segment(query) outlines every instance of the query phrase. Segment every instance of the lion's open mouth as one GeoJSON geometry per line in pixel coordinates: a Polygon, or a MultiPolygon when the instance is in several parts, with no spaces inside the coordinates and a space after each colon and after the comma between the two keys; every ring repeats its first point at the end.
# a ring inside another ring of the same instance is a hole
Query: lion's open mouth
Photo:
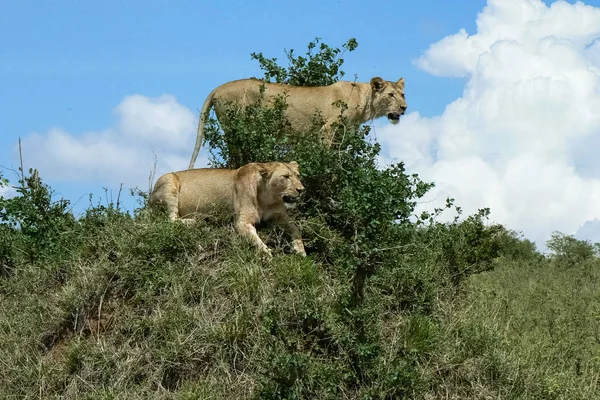
{"type": "Polygon", "coordinates": [[[283,198],[284,203],[293,204],[295,204],[296,203],[298,199],[297,196],[284,195],[283,198]]]}
{"type": "Polygon", "coordinates": [[[396,122],[400,120],[400,118],[401,114],[397,113],[388,113],[387,116],[389,120],[394,121],[396,122]]]}
{"type": "Polygon", "coordinates": [[[285,208],[290,209],[292,209],[296,207],[297,199],[298,201],[298,196],[284,195],[283,198],[283,200],[285,208]]]}

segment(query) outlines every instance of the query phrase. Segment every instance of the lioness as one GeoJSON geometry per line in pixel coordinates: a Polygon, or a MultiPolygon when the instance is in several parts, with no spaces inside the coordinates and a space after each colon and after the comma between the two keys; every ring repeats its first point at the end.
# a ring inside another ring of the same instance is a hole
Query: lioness
{"type": "Polygon", "coordinates": [[[210,93],[204,103],[200,113],[196,142],[191,160],[189,165],[189,169],[193,168],[203,140],[203,131],[209,111],[213,106],[218,119],[225,115],[229,107],[239,107],[254,103],[259,99],[261,86],[265,85],[264,96],[265,104],[269,105],[278,96],[286,96],[286,105],[285,116],[295,129],[300,129],[308,127],[312,124],[316,112],[320,113],[324,122],[322,129],[325,141],[329,145],[333,138],[329,128],[338,118],[341,109],[333,103],[340,99],[348,105],[345,115],[352,126],[357,126],[377,117],[387,116],[389,121],[396,124],[407,109],[404,92],[404,79],[400,78],[397,82],[386,81],[378,77],[373,77],[369,83],[357,83],[345,81],[340,81],[328,86],[313,87],[288,85],[275,83],[266,83],[257,79],[247,79],[232,81],[219,86],[210,93]]]}
{"type": "Polygon", "coordinates": [[[286,208],[293,208],[299,196],[305,190],[299,178],[299,167],[297,163],[268,162],[266,163],[250,163],[236,170],[207,168],[187,170],[165,174],[158,179],[152,191],[149,201],[150,206],[165,206],[171,220],[193,218],[195,214],[209,213],[218,209],[234,214],[236,228],[240,234],[247,236],[253,243],[270,256],[271,252],[257,234],[255,226],[258,222],[271,220],[283,226],[291,235],[294,250],[301,255],[306,255],[299,230],[289,217],[286,208]]]}

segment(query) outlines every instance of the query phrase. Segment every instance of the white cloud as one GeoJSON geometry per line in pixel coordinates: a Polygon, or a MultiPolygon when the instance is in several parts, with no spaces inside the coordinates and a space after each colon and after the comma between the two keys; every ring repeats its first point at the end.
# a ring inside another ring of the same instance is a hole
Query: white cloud
{"type": "Polygon", "coordinates": [[[554,37],[568,42],[578,50],[582,50],[594,40],[600,32],[600,9],[579,2],[573,5],[559,0],[549,7],[540,0],[488,0],[487,5],[477,18],[477,34],[469,36],[463,28],[454,35],[449,36],[432,45],[416,62],[422,69],[438,76],[465,76],[474,72],[478,66],[480,57],[490,51],[493,45],[503,42],[519,43],[528,48],[535,47],[541,39],[554,37]]]}
{"type": "Polygon", "coordinates": [[[424,180],[434,181],[437,187],[429,194],[434,203],[424,203],[424,208],[442,205],[447,195],[453,197],[468,213],[482,207],[491,207],[493,219],[522,232],[542,246],[555,229],[572,235],[585,223],[600,216],[600,102],[600,9],[582,3],[570,4],[560,0],[548,6],[540,0],[488,0],[488,4],[477,18],[477,32],[470,36],[463,30],[434,44],[414,63],[422,69],[437,76],[460,76],[468,78],[462,97],[447,106],[443,115],[425,119],[415,112],[407,115],[399,125],[378,128],[378,137],[387,146],[390,159],[403,160],[412,172],[418,172],[424,180]]]}
{"type": "Polygon", "coordinates": [[[195,129],[196,116],[187,108],[179,104],[173,96],[163,95],[157,98],[150,98],[140,95],[127,96],[114,110],[119,118],[118,130],[128,139],[147,141],[151,144],[169,149],[183,149],[190,150],[187,146],[190,138],[190,133],[195,129]]]}
{"type": "Polygon", "coordinates": [[[11,186],[0,186],[0,197],[9,198],[14,197],[17,193],[15,189],[11,186]]]}
{"type": "MultiPolygon", "coordinates": [[[[133,95],[125,98],[114,110],[117,117],[115,126],[99,132],[87,132],[75,135],[58,128],[54,128],[43,134],[33,133],[23,140],[23,151],[26,167],[38,168],[45,179],[74,182],[96,182],[111,188],[117,187],[122,183],[127,187],[147,188],[148,177],[153,167],[155,153],[158,157],[156,178],[167,171],[186,169],[195,142],[196,116],[189,109],[178,103],[173,96],[167,95],[151,98],[140,95],[133,95]]],[[[196,165],[201,166],[207,159],[199,159],[196,165]]]]}
{"type": "Polygon", "coordinates": [[[588,240],[593,243],[600,243],[600,219],[593,219],[595,220],[588,221],[582,226],[577,231],[574,236],[579,239],[588,240]]]}

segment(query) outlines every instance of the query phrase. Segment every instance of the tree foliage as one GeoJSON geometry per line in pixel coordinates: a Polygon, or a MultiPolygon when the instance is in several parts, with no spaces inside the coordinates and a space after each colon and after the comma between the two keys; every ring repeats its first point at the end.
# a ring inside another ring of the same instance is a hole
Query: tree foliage
{"type": "Polygon", "coordinates": [[[324,43],[322,43],[320,38],[314,38],[316,39],[308,44],[308,49],[305,56],[296,56],[293,49],[285,52],[289,65],[287,68],[277,64],[277,58],[267,58],[261,53],[252,53],[251,58],[256,60],[260,63],[260,67],[264,72],[264,78],[268,83],[272,79],[278,83],[283,83],[298,86],[324,86],[332,84],[340,80],[346,74],[340,69],[345,60],[342,58],[346,51],[351,52],[355,50],[358,46],[356,39],[352,38],[342,45],[342,49],[331,47],[324,43]]]}
{"type": "Polygon", "coordinates": [[[572,267],[576,265],[590,260],[598,255],[598,247],[587,240],[579,240],[572,236],[559,232],[554,232],[546,243],[547,247],[552,253],[552,258],[560,265],[566,267],[572,267]]]}
{"type": "MultiPolygon", "coordinates": [[[[60,240],[61,232],[73,226],[75,219],[69,211],[70,201],[62,199],[52,200],[52,190],[42,182],[37,171],[30,169],[27,175],[20,169],[21,177],[16,188],[16,196],[10,198],[0,197],[0,221],[5,224],[1,226],[4,231],[11,229],[18,232],[19,238],[27,243],[26,250],[31,260],[38,258],[45,254],[60,251],[60,240]]],[[[8,181],[4,178],[3,185],[8,185],[8,181]]]]}

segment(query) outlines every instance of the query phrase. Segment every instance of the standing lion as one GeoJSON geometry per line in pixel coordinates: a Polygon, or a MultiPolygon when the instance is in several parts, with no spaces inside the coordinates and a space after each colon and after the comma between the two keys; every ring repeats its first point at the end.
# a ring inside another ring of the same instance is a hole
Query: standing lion
{"type": "Polygon", "coordinates": [[[388,120],[395,124],[405,112],[407,108],[404,91],[404,79],[400,78],[397,82],[386,81],[378,77],[373,77],[369,83],[360,83],[340,81],[328,86],[308,87],[274,83],[267,83],[257,79],[247,79],[232,81],[219,86],[210,93],[205,101],[200,114],[196,141],[189,168],[193,168],[203,140],[203,131],[209,111],[213,106],[218,119],[222,118],[230,107],[241,107],[255,102],[261,97],[261,88],[264,84],[263,98],[268,106],[279,96],[286,96],[287,108],[283,114],[296,130],[308,128],[313,124],[315,113],[322,115],[324,123],[322,130],[325,142],[330,145],[333,138],[330,129],[331,124],[337,121],[341,109],[334,103],[341,101],[347,104],[348,108],[345,113],[351,126],[357,126],[377,117],[387,116],[388,120]]]}

